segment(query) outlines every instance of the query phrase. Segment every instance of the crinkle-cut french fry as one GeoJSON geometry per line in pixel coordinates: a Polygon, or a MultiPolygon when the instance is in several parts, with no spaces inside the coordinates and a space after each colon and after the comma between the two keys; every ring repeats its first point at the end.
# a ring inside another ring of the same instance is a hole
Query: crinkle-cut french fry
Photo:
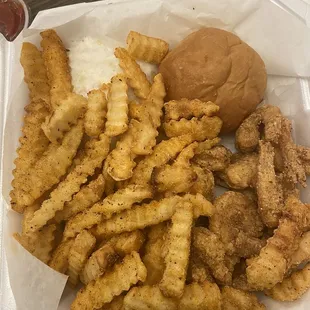
{"type": "Polygon", "coordinates": [[[136,62],[129,54],[127,50],[123,48],[116,48],[114,54],[119,60],[119,65],[122,69],[127,78],[129,86],[133,89],[134,93],[137,97],[142,99],[146,99],[150,91],[150,83],[147,78],[145,74],[140,67],[136,62]]]}
{"type": "Polygon", "coordinates": [[[71,240],[62,241],[53,252],[52,255],[51,260],[50,260],[48,265],[53,269],[61,273],[65,274],[68,268],[68,262],[69,252],[74,242],[74,239],[69,239],[71,240]]]}
{"type": "Polygon", "coordinates": [[[65,203],[63,210],[57,211],[55,215],[55,219],[57,222],[66,221],[71,217],[89,208],[98,201],[99,201],[102,196],[104,192],[105,185],[105,181],[103,176],[101,173],[97,178],[93,180],[88,184],[83,186],[80,191],[76,193],[73,197],[71,201],[65,203]]]}
{"type": "Polygon", "coordinates": [[[238,290],[228,286],[226,286],[222,288],[222,310],[242,310],[240,309],[249,310],[265,310],[266,308],[264,305],[259,302],[255,294],[249,292],[245,292],[241,290],[238,290]]]}
{"type": "Polygon", "coordinates": [[[214,191],[215,183],[213,174],[210,170],[201,168],[199,165],[192,164],[192,167],[197,176],[197,178],[193,185],[190,189],[190,193],[193,194],[200,194],[207,198],[208,200],[213,201],[214,197],[214,191]]]}
{"type": "Polygon", "coordinates": [[[110,138],[103,133],[96,142],[95,140],[90,151],[89,149],[85,157],[82,161],[80,165],[76,166],[58,186],[56,189],[51,192],[49,199],[44,201],[40,209],[36,211],[32,219],[29,224],[29,231],[36,231],[45,225],[48,221],[54,217],[56,212],[63,209],[65,203],[71,200],[73,195],[79,191],[82,184],[86,183],[88,177],[94,174],[96,168],[100,168],[109,151],[110,145],[110,138]]]}
{"type": "Polygon", "coordinates": [[[161,39],[148,36],[142,34],[134,31],[130,31],[128,35],[126,40],[128,53],[134,58],[147,62],[156,64],[160,64],[161,62],[168,52],[169,48],[169,44],[161,39]]]}
{"type": "Polygon", "coordinates": [[[50,144],[42,156],[33,166],[28,169],[27,175],[22,176],[21,178],[14,183],[15,190],[14,193],[14,198],[17,204],[28,206],[34,203],[34,201],[40,197],[54,185],[58,183],[61,177],[64,175],[71,164],[79,146],[83,135],[83,122],[79,121],[77,125],[72,128],[65,136],[61,144],[50,144]]]}
{"type": "Polygon", "coordinates": [[[142,229],[148,226],[152,226],[171,219],[171,218],[175,211],[179,202],[183,200],[191,202],[194,206],[193,210],[194,218],[197,218],[202,215],[205,216],[212,216],[214,213],[214,206],[201,195],[185,195],[184,198],[178,196],[174,196],[157,201],[152,201],[151,203],[140,206],[135,206],[132,208],[115,215],[110,219],[101,223],[96,227],[94,232],[96,236],[107,236],[117,234],[128,231],[132,231],[138,229],[142,229]]]}
{"type": "Polygon", "coordinates": [[[140,258],[139,254],[136,252],[132,252],[131,254],[125,257],[122,263],[115,265],[111,271],[91,282],[83,289],[79,291],[71,306],[71,310],[88,310],[97,309],[112,301],[114,297],[119,296],[124,291],[128,291],[132,285],[134,285],[140,281],[144,282],[145,280],[147,271],[140,258]]]}
{"type": "Polygon", "coordinates": [[[106,117],[107,118],[105,126],[105,134],[109,136],[116,136],[121,134],[125,132],[128,128],[128,97],[127,93],[128,87],[126,82],[126,78],[123,74],[118,74],[112,78],[111,82],[111,86],[108,93],[107,112],[106,117]]]}
{"type": "Polygon", "coordinates": [[[41,125],[48,113],[45,103],[41,100],[36,102],[32,102],[25,107],[26,114],[24,118],[24,124],[22,131],[23,136],[19,140],[20,146],[17,150],[17,157],[14,161],[15,167],[13,171],[14,180],[12,182],[13,189],[10,194],[11,198],[11,205],[14,210],[20,213],[24,211],[24,206],[16,202],[16,193],[17,189],[24,180],[26,174],[29,173],[29,169],[41,158],[49,143],[49,141],[42,130],[41,125]]]}
{"type": "Polygon", "coordinates": [[[303,234],[299,243],[299,247],[298,248],[293,254],[290,260],[289,268],[295,268],[299,266],[301,264],[310,261],[310,232],[308,231],[303,234]]]}
{"type": "Polygon", "coordinates": [[[65,48],[61,40],[55,31],[51,29],[41,32],[42,41],[41,42],[41,46],[43,50],[42,54],[46,68],[48,80],[48,82],[51,88],[50,92],[51,94],[51,105],[54,110],[59,104],[60,106],[62,100],[66,98],[69,93],[71,93],[72,89],[70,69],[67,53],[65,48]]]}
{"type": "Polygon", "coordinates": [[[276,300],[283,301],[294,301],[300,298],[310,287],[310,264],[308,264],[300,270],[294,272],[280,283],[276,284],[273,288],[269,290],[264,292],[266,295],[276,300]]]}
{"type": "Polygon", "coordinates": [[[123,305],[124,296],[121,295],[116,297],[109,303],[104,305],[100,310],[124,310],[123,305]]]}
{"type": "Polygon", "coordinates": [[[106,97],[105,92],[100,89],[89,91],[88,96],[88,101],[87,110],[85,114],[85,118],[84,122],[85,130],[86,134],[91,137],[98,137],[104,130],[105,120],[107,112],[107,101],[106,97]]]}
{"type": "Polygon", "coordinates": [[[162,252],[163,247],[167,236],[167,223],[163,222],[163,223],[158,224],[149,228],[149,231],[147,236],[148,238],[145,248],[145,253],[143,257],[143,262],[147,269],[147,277],[145,283],[147,285],[154,285],[159,283],[162,278],[163,273],[165,268],[164,259],[162,252]]]}
{"type": "Polygon", "coordinates": [[[175,137],[165,141],[160,142],[159,144],[155,146],[153,153],[145,158],[139,162],[133,173],[130,183],[137,184],[146,184],[150,182],[152,173],[155,167],[159,167],[165,164],[177,156],[177,154],[181,152],[183,148],[193,142],[193,139],[191,135],[182,135],[184,136],[175,137]]]}
{"type": "Polygon", "coordinates": [[[277,181],[276,175],[274,167],[274,150],[271,144],[268,142],[259,141],[259,146],[258,174],[257,179],[257,190],[259,210],[262,219],[266,226],[271,227],[277,227],[284,207],[282,192],[279,185],[277,181]]]}
{"type": "Polygon", "coordinates": [[[27,84],[28,88],[30,92],[30,100],[35,102],[43,100],[45,108],[50,110],[50,87],[48,83],[46,70],[43,59],[41,53],[36,46],[28,42],[24,42],[22,46],[21,54],[20,59],[21,64],[24,70],[24,79],[27,84]]]}
{"type": "Polygon", "coordinates": [[[210,117],[204,116],[199,119],[195,117],[189,120],[184,118],[178,121],[176,120],[172,120],[168,122],[164,123],[164,128],[165,132],[168,137],[174,137],[183,135],[187,134],[191,134],[193,136],[194,140],[201,141],[208,139],[212,139],[218,136],[222,127],[222,121],[219,117],[215,116],[210,117]]]}
{"type": "Polygon", "coordinates": [[[110,153],[104,162],[103,167],[102,174],[105,180],[105,193],[107,196],[114,193],[115,185],[116,182],[115,181],[109,174],[107,171],[107,170],[109,166],[110,155],[110,153]]]}
{"type": "Polygon", "coordinates": [[[219,110],[219,106],[210,101],[206,102],[203,102],[197,99],[191,100],[185,98],[180,100],[174,100],[164,103],[165,115],[165,122],[169,122],[171,120],[179,120],[183,118],[190,119],[194,117],[199,118],[206,116],[210,117],[215,115],[219,110]]]}
{"type": "Polygon", "coordinates": [[[49,140],[53,143],[58,143],[62,140],[65,133],[70,130],[71,127],[77,123],[79,118],[83,115],[86,109],[87,105],[87,100],[82,96],[74,93],[70,93],[52,113],[46,117],[45,121],[42,125],[42,129],[49,140]]]}
{"type": "Polygon", "coordinates": [[[74,286],[78,283],[80,273],[81,273],[88,258],[92,252],[94,248],[96,243],[96,238],[89,232],[85,230],[78,234],[74,241],[74,242],[69,251],[68,262],[68,268],[67,273],[69,277],[69,283],[74,286]]]}
{"type": "Polygon", "coordinates": [[[83,212],[70,219],[66,226],[64,233],[64,238],[69,238],[73,237],[82,230],[90,228],[95,225],[100,223],[102,220],[111,218],[113,214],[123,211],[132,207],[134,203],[140,202],[148,198],[152,198],[153,194],[152,188],[148,186],[133,185],[129,185],[127,188],[121,189],[105,198],[104,200],[93,205],[90,209],[83,212]]]}
{"type": "Polygon", "coordinates": [[[191,231],[193,223],[193,207],[191,203],[187,202],[179,202],[183,205],[178,207],[172,217],[172,224],[169,230],[167,238],[168,251],[165,257],[165,268],[163,276],[159,286],[164,295],[168,297],[173,297],[180,298],[184,291],[186,277],[189,260],[191,239],[191,231]]]}

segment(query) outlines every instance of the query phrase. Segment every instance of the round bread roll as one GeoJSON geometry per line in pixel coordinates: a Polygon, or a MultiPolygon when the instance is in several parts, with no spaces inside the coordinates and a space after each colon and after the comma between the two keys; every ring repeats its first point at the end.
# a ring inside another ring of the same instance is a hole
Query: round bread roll
{"type": "Polygon", "coordinates": [[[222,132],[230,132],[236,129],[247,116],[254,111],[257,105],[262,101],[266,86],[267,78],[265,66],[263,61],[256,51],[244,42],[237,36],[229,32],[220,29],[212,28],[203,28],[186,37],[179,45],[168,54],[162,62],[159,69],[163,76],[167,91],[167,100],[178,100],[183,98],[194,99],[199,99],[206,102],[211,100],[220,106],[219,116],[223,119],[223,127],[222,132]]]}

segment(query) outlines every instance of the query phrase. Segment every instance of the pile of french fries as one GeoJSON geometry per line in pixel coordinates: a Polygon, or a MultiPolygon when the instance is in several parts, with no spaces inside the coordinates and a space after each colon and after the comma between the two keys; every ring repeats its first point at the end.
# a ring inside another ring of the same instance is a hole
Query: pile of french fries
{"type": "MultiPolygon", "coordinates": [[[[223,232],[231,223],[215,216],[214,196],[215,176],[228,186],[234,183],[235,171],[245,168],[248,172],[243,175],[241,188],[251,187],[256,170],[250,170],[252,162],[257,166],[257,155],[247,155],[231,162],[231,152],[218,143],[222,122],[217,115],[219,108],[215,103],[187,99],[165,102],[165,86],[160,72],[149,81],[136,60],[140,60],[159,65],[169,50],[168,44],[162,40],[131,31],[127,38],[127,48],[115,48],[115,55],[123,72],[111,78],[111,82],[89,92],[86,98],[73,92],[67,52],[55,30],[42,31],[41,51],[31,43],[23,43],[21,60],[30,94],[30,102],[27,106],[13,176],[11,199],[12,208],[23,215],[22,232],[13,235],[29,252],[58,272],[68,275],[68,283],[75,288],[80,282],[84,285],[77,295],[70,309],[175,310],[208,309],[265,309],[254,294],[231,286],[233,268],[238,262],[233,255],[229,256],[218,236],[202,226],[201,222],[216,226],[219,221],[223,232]],[[135,96],[128,97],[129,89],[135,96]]],[[[261,235],[263,228],[250,193],[245,192],[224,195],[217,203],[216,209],[233,202],[253,231],[252,239],[261,235]]],[[[257,241],[253,248],[261,249],[265,242],[257,241]]],[[[243,235],[238,236],[242,245],[243,235]]]]}

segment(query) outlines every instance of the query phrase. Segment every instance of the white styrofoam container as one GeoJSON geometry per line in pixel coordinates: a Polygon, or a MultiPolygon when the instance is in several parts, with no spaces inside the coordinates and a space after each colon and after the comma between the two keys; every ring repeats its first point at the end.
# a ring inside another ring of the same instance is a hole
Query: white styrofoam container
{"type": "MultiPolygon", "coordinates": [[[[3,133],[9,99],[9,91],[11,83],[12,71],[12,65],[14,56],[10,41],[8,43],[0,34],[0,154],[1,158],[0,173],[0,192],[2,192],[3,168],[2,155],[3,157],[3,133]]],[[[0,310],[16,310],[16,307],[14,299],[10,286],[6,261],[3,244],[3,235],[2,233],[4,225],[5,208],[3,206],[2,196],[0,194],[0,310]]],[[[304,21],[309,27],[310,23],[310,0],[271,0],[280,6],[285,10],[293,14],[304,21]]],[[[310,88],[309,79],[300,78],[299,80],[301,88],[303,103],[307,110],[310,110],[310,88]]],[[[78,5],[72,5],[61,9],[65,9],[69,13],[74,11],[78,5]]],[[[94,5],[90,3],[87,4],[83,3],[82,5],[86,5],[93,7],[94,5]]],[[[57,12],[58,9],[48,10],[57,12]]]]}

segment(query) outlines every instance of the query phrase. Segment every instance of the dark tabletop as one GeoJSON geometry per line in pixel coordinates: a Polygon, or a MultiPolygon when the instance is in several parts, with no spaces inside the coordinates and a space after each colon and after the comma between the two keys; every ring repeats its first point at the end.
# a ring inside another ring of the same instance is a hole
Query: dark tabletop
{"type": "Polygon", "coordinates": [[[94,2],[95,0],[69,0],[24,0],[29,7],[30,7],[31,13],[31,21],[33,20],[35,16],[39,11],[56,7],[84,2],[94,2]]]}

